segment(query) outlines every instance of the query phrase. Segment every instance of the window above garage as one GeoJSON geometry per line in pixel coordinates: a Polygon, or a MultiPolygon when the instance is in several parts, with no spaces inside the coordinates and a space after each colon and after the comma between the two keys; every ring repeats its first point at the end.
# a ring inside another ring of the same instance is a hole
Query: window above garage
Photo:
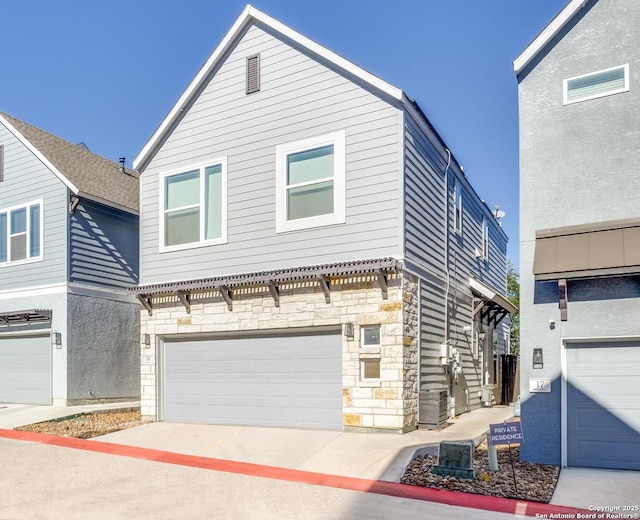
{"type": "Polygon", "coordinates": [[[226,243],[226,158],[221,158],[190,168],[186,168],[177,172],[170,172],[161,176],[160,180],[161,184],[160,189],[162,202],[160,224],[160,250],[164,252],[200,246],[226,243]]]}

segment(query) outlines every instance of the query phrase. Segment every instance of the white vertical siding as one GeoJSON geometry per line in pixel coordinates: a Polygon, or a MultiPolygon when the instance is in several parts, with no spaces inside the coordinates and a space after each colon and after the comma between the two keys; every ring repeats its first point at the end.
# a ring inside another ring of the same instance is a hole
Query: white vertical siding
{"type": "Polygon", "coordinates": [[[401,254],[401,163],[402,114],[400,110],[317,60],[253,24],[217,70],[206,87],[168,138],[142,175],[142,283],[149,283],[381,256],[401,254]],[[346,224],[279,234],[275,233],[275,145],[339,131],[346,131],[346,224]],[[228,244],[159,254],[159,174],[223,156],[228,160],[228,244]],[[245,95],[245,57],[260,52],[261,68],[261,92],[245,95]]]}

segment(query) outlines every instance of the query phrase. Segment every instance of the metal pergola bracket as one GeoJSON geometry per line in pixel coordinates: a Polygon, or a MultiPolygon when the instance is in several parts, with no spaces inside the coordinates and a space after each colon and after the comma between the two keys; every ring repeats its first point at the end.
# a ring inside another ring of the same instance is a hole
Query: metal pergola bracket
{"type": "Polygon", "coordinates": [[[388,280],[387,273],[384,269],[379,269],[377,273],[378,277],[379,284],[381,289],[383,299],[388,299],[388,280]]]}
{"type": "Polygon", "coordinates": [[[319,276],[318,279],[319,284],[324,294],[325,298],[325,301],[328,305],[330,302],[330,280],[328,276],[319,276]]]}
{"type": "Polygon", "coordinates": [[[232,291],[226,286],[220,286],[219,289],[221,295],[224,300],[227,304],[229,312],[230,310],[231,312],[233,307],[232,302],[232,291]]]}
{"type": "Polygon", "coordinates": [[[567,310],[567,302],[568,298],[567,289],[567,283],[566,279],[558,279],[559,297],[559,304],[561,319],[561,321],[568,321],[567,310]]]}
{"type": "Polygon", "coordinates": [[[152,299],[150,296],[141,294],[136,296],[138,297],[137,298],[145,309],[148,311],[149,316],[153,315],[152,314],[153,307],[152,306],[152,299]]]}
{"type": "Polygon", "coordinates": [[[176,294],[178,298],[184,306],[186,310],[187,314],[190,314],[191,307],[190,300],[190,296],[189,292],[185,291],[177,291],[176,294]]]}
{"type": "Polygon", "coordinates": [[[274,303],[275,307],[279,307],[280,303],[279,296],[279,285],[272,281],[267,284],[270,293],[274,301],[274,303]]]}

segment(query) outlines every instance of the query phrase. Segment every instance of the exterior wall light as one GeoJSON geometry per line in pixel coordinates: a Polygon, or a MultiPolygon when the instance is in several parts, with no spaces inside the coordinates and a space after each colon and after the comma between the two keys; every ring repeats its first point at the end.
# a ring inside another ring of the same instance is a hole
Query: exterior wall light
{"type": "Polygon", "coordinates": [[[543,367],[543,349],[541,348],[534,348],[533,351],[533,368],[536,369],[542,369],[543,367]]]}
{"type": "Polygon", "coordinates": [[[146,333],[142,334],[142,342],[145,347],[149,347],[150,345],[150,334],[146,333]]]}
{"type": "Polygon", "coordinates": [[[346,322],[344,325],[344,336],[348,339],[352,340],[354,337],[354,324],[351,322],[346,322]]]}
{"type": "Polygon", "coordinates": [[[61,349],[62,347],[62,336],[60,332],[53,332],[52,335],[52,342],[54,346],[55,344],[56,349],[61,349]]]}

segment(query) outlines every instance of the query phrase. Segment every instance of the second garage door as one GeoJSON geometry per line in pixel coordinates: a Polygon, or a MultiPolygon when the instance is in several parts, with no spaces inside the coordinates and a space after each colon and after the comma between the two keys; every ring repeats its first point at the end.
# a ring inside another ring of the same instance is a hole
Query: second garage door
{"type": "Polygon", "coordinates": [[[340,334],[308,334],[292,336],[246,337],[170,342],[164,344],[163,417],[166,421],[222,424],[334,429],[342,429],[342,369],[341,338],[340,334]]]}
{"type": "Polygon", "coordinates": [[[41,404],[47,405],[51,404],[51,351],[49,334],[44,336],[16,336],[0,338],[0,402],[14,403],[41,404]]]}
{"type": "Polygon", "coordinates": [[[567,466],[640,470],[640,343],[613,342],[609,343],[593,343],[569,344],[567,350],[567,466]]]}

